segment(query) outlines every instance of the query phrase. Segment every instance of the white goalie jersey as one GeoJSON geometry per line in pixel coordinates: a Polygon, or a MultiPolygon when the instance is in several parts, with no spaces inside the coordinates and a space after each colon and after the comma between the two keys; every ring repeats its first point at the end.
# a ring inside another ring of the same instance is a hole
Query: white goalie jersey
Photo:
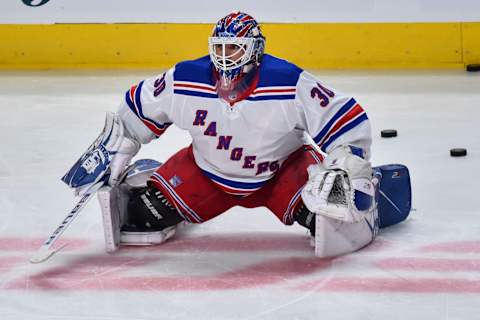
{"type": "Polygon", "coordinates": [[[232,194],[246,194],[256,191],[274,176],[288,156],[303,145],[302,132],[310,134],[323,151],[328,152],[339,145],[352,145],[362,149],[368,160],[371,138],[370,125],[365,111],[354,98],[342,94],[326,86],[309,73],[288,62],[266,54],[260,66],[257,86],[247,98],[232,105],[217,96],[213,75],[213,66],[208,55],[197,60],[180,63],[160,76],[142,81],[127,92],[118,112],[127,132],[140,143],[147,143],[158,137],[172,124],[189,132],[192,138],[193,152],[196,163],[209,178],[223,190],[232,194]]]}

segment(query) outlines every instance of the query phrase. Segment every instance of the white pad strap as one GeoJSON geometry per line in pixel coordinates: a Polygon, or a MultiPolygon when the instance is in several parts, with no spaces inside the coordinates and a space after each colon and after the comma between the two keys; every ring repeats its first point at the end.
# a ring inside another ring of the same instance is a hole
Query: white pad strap
{"type": "Polygon", "coordinates": [[[175,234],[176,230],[176,226],[172,226],[164,229],[160,231],[148,232],[127,232],[123,231],[121,232],[120,241],[121,245],[144,246],[160,244],[164,242],[170,238],[175,234]]]}

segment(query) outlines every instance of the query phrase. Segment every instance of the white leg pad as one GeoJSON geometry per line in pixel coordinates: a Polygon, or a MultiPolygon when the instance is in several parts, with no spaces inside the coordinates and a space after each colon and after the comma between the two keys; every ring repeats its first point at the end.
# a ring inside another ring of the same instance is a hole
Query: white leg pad
{"type": "Polygon", "coordinates": [[[378,232],[378,216],[376,208],[365,215],[364,219],[358,222],[350,223],[327,217],[317,213],[316,216],[316,224],[315,237],[312,237],[312,244],[315,248],[315,255],[319,257],[332,257],[353,252],[371,243],[375,238],[378,232]]]}
{"type": "Polygon", "coordinates": [[[175,226],[172,226],[160,231],[144,232],[131,232],[121,231],[121,227],[125,221],[128,199],[128,186],[122,184],[113,188],[109,187],[103,187],[97,193],[99,202],[101,207],[103,227],[104,228],[105,246],[107,252],[112,253],[118,250],[119,246],[124,245],[141,246],[156,245],[164,242],[173,236],[176,232],[177,226],[183,226],[187,223],[181,223],[175,226]]]}
{"type": "Polygon", "coordinates": [[[97,194],[101,209],[103,226],[104,230],[105,244],[105,250],[109,253],[115,252],[118,248],[120,244],[120,228],[122,223],[120,214],[118,188],[104,187],[99,190],[97,194]]]}

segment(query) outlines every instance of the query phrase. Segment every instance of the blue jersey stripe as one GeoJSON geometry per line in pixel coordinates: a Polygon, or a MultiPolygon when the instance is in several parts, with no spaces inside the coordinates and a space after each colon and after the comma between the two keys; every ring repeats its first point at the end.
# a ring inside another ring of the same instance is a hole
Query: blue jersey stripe
{"type": "Polygon", "coordinates": [[[141,96],[141,90],[143,86],[144,81],[141,81],[135,90],[134,99],[135,104],[138,108],[141,116],[143,117],[141,100],[140,94],[141,96]]]}
{"type": "Polygon", "coordinates": [[[140,95],[141,95],[141,90],[143,86],[144,82],[145,81],[141,81],[138,86],[135,93],[135,100],[139,110],[141,118],[147,120],[151,122],[160,129],[164,129],[168,127],[170,125],[165,124],[161,124],[157,122],[150,118],[146,117],[143,113],[140,95]]]}
{"type": "Polygon", "coordinates": [[[261,187],[268,182],[268,180],[259,182],[252,183],[240,182],[229,180],[226,179],[213,174],[204,170],[201,171],[210,179],[225,185],[233,188],[244,189],[248,190],[251,189],[257,189],[261,187]]]}
{"type": "Polygon", "coordinates": [[[251,101],[255,101],[274,100],[291,100],[295,99],[295,95],[271,95],[269,96],[265,96],[251,97],[247,98],[247,100],[251,101]]]}
{"type": "Polygon", "coordinates": [[[137,115],[141,120],[146,120],[150,122],[160,129],[161,130],[166,129],[171,123],[160,124],[152,119],[145,116],[143,113],[141,101],[141,91],[144,81],[141,81],[135,91],[134,101],[131,100],[130,95],[130,90],[127,91],[125,101],[126,99],[127,104],[133,113],[137,115]],[[137,110],[138,107],[138,112],[137,110]]]}
{"type": "Polygon", "coordinates": [[[369,119],[365,113],[353,121],[349,123],[343,127],[336,133],[329,138],[321,147],[321,149],[325,152],[329,145],[339,137],[345,133],[352,129],[364,121],[369,119]]]}
{"type": "Polygon", "coordinates": [[[192,96],[195,96],[209,98],[218,98],[218,95],[214,94],[207,93],[194,91],[186,90],[174,89],[174,93],[177,94],[192,96]]]}
{"type": "Polygon", "coordinates": [[[337,120],[346,113],[356,104],[356,99],[352,98],[332,117],[322,129],[318,135],[314,137],[314,141],[318,144],[326,135],[337,120]]]}
{"type": "Polygon", "coordinates": [[[130,98],[130,91],[129,89],[126,93],[125,99],[128,106],[134,114],[138,116],[138,115],[133,104],[133,102],[130,98]]]}

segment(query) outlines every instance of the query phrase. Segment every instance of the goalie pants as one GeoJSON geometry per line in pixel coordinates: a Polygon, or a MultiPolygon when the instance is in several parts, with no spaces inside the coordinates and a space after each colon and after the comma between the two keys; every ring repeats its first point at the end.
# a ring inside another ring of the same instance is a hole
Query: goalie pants
{"type": "Polygon", "coordinates": [[[285,224],[290,225],[294,222],[294,215],[301,200],[301,191],[308,179],[307,166],[320,162],[321,157],[312,150],[306,150],[302,148],[291,154],[279,170],[275,177],[268,181],[262,188],[243,198],[226,193],[218,188],[216,184],[205,175],[195,162],[191,146],[181,150],[174,155],[156,171],[149,180],[148,184],[160,190],[177,209],[185,220],[194,223],[201,223],[217,216],[237,205],[248,208],[252,208],[265,206],[280,220],[285,224]]]}

